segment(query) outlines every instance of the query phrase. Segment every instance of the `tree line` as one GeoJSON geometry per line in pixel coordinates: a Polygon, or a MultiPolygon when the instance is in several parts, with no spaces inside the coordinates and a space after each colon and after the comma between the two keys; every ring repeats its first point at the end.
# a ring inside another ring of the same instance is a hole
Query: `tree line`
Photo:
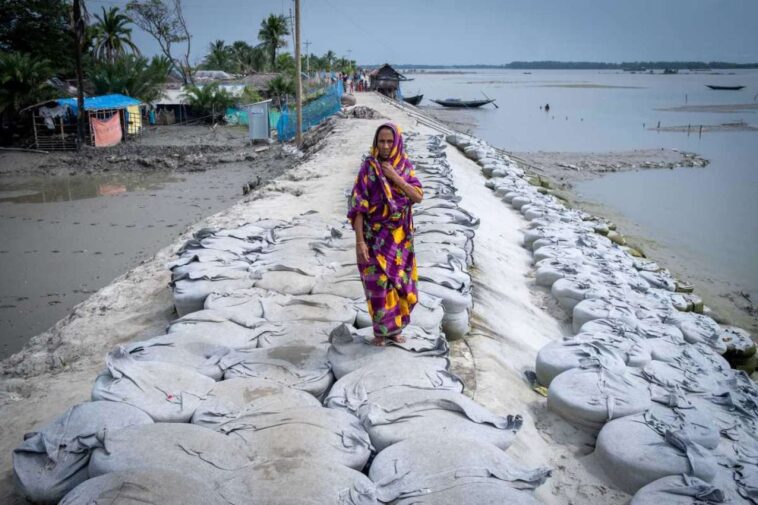
{"type": "MultiPolygon", "coordinates": [[[[0,88],[0,118],[4,125],[15,124],[23,108],[63,94],[54,83],[74,78],[76,74],[75,58],[77,42],[81,49],[86,92],[93,95],[122,93],[150,103],[158,99],[167,80],[173,74],[185,85],[189,99],[204,102],[218,98],[218,108],[232,99],[216,86],[204,91],[194,85],[194,72],[199,68],[226,71],[235,74],[247,74],[255,72],[276,72],[282,74],[263,92],[279,96],[294,93],[295,61],[291,54],[279,52],[286,46],[290,28],[286,17],[272,14],[261,21],[256,41],[236,41],[229,45],[219,39],[211,44],[200,65],[196,67],[190,64],[191,34],[182,9],[182,0],[130,0],[124,10],[117,7],[101,7],[99,12],[84,12],[85,26],[78,42],[73,28],[71,0],[3,0],[0,4],[0,88]],[[133,26],[141,28],[155,39],[160,49],[160,55],[147,58],[132,40],[133,26]]],[[[356,62],[338,57],[330,50],[322,56],[311,55],[303,58],[303,69],[353,71],[356,62]]],[[[255,90],[246,90],[249,100],[257,97],[255,90]]]]}

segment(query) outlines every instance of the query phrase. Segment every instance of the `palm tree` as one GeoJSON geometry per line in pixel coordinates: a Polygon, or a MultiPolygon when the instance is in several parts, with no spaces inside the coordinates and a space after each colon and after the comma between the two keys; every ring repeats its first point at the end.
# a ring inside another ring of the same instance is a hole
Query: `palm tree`
{"type": "Polygon", "coordinates": [[[0,53],[0,113],[10,119],[15,119],[22,108],[52,97],[55,89],[47,83],[52,74],[49,60],[35,59],[31,54],[10,52],[11,53],[0,53]]]}
{"type": "Polygon", "coordinates": [[[192,85],[185,88],[184,97],[194,112],[198,114],[208,122],[214,122],[221,119],[226,114],[226,109],[235,104],[235,99],[225,90],[221,88],[218,83],[214,83],[201,87],[192,85]]]}
{"type": "Polygon", "coordinates": [[[269,51],[270,61],[272,69],[275,67],[276,59],[276,52],[278,48],[285,47],[287,44],[285,36],[290,34],[289,28],[285,17],[281,15],[277,16],[272,14],[261,22],[261,28],[259,31],[258,38],[269,51]]]}
{"type": "Polygon", "coordinates": [[[164,56],[157,56],[148,61],[145,57],[128,54],[118,57],[113,62],[103,61],[97,63],[89,76],[96,94],[121,93],[141,100],[148,103],[156,100],[161,97],[163,85],[173,64],[164,56]]]}
{"type": "Polygon", "coordinates": [[[219,70],[230,71],[232,63],[231,60],[232,51],[230,47],[225,45],[224,40],[216,40],[209,45],[209,52],[205,57],[203,63],[203,67],[209,70],[219,70]]]}
{"type": "Polygon", "coordinates": [[[113,7],[106,11],[105,6],[102,9],[102,17],[96,14],[93,16],[98,20],[94,25],[94,51],[97,58],[103,60],[114,62],[117,56],[121,56],[129,52],[140,54],[139,50],[135,44],[131,41],[131,29],[126,26],[132,22],[131,18],[120,12],[118,7],[113,7]]]}
{"type": "Polygon", "coordinates": [[[328,50],[325,54],[323,58],[325,61],[327,66],[327,70],[330,71],[332,70],[332,64],[335,59],[336,59],[336,55],[332,50],[328,50]]]}

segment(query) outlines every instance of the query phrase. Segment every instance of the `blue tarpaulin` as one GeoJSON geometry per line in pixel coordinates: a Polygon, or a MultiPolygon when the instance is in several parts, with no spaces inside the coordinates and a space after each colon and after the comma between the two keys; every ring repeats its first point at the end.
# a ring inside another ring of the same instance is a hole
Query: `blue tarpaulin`
{"type": "MultiPolygon", "coordinates": [[[[93,97],[84,97],[84,110],[90,110],[117,109],[125,108],[130,106],[143,104],[140,100],[121,94],[112,94],[93,97]]],[[[78,107],[76,98],[62,98],[54,100],[61,105],[65,105],[69,106],[74,114],[78,116],[78,107]]]]}

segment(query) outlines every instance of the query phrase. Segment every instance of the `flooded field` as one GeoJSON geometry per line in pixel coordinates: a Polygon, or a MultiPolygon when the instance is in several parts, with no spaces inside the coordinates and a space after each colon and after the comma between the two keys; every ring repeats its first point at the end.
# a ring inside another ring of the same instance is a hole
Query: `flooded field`
{"type": "Polygon", "coordinates": [[[44,331],[69,312],[78,303],[170,242],[188,226],[202,218],[226,208],[242,196],[242,185],[249,180],[254,172],[250,167],[226,165],[215,170],[187,173],[157,172],[120,174],[112,173],[55,177],[16,177],[0,179],[0,276],[0,359],[18,351],[30,337],[44,331]]]}

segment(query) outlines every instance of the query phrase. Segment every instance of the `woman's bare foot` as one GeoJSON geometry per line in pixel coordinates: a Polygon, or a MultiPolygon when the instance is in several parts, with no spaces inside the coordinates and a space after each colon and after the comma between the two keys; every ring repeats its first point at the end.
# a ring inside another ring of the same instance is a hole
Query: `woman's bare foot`
{"type": "Polygon", "coordinates": [[[406,338],[401,334],[400,334],[393,336],[389,337],[392,341],[398,344],[401,344],[406,342],[406,338]]]}
{"type": "Polygon", "coordinates": [[[373,340],[371,341],[371,345],[379,347],[385,346],[385,338],[383,337],[375,336],[373,340]]]}

